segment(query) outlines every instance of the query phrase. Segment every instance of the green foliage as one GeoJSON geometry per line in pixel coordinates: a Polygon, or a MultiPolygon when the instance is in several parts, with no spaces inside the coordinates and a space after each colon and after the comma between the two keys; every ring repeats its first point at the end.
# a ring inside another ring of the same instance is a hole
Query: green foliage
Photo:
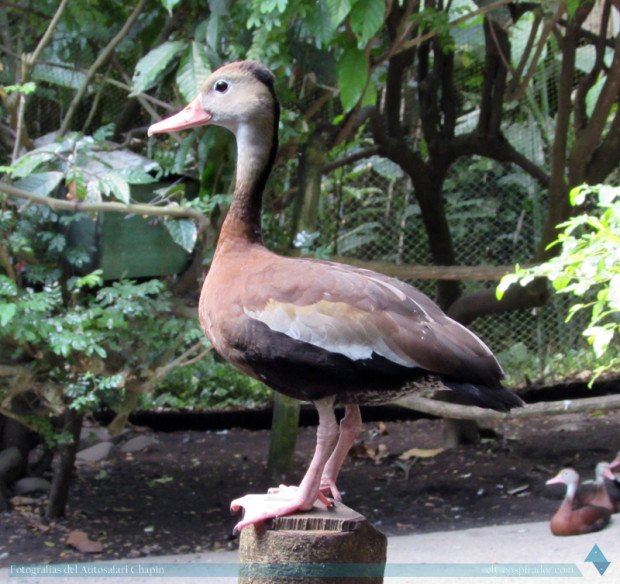
{"type": "MultiPolygon", "coordinates": [[[[172,298],[163,281],[153,280],[137,283],[129,281],[119,282],[103,287],[99,276],[94,273],[82,278],[70,278],[63,289],[62,283],[54,278],[54,271],[50,270],[44,279],[48,283],[38,288],[27,285],[19,287],[6,276],[0,274],[0,312],[2,319],[0,342],[5,347],[12,347],[10,358],[16,362],[26,362],[36,353],[35,376],[44,380],[41,394],[50,412],[59,414],[66,404],[79,411],[94,411],[104,406],[116,410],[122,405],[127,375],[146,377],[174,347],[178,349],[193,343],[202,336],[194,322],[176,318],[172,311],[172,298]]],[[[23,272],[26,278],[29,272],[27,267],[23,272]]]]}
{"type": "Polygon", "coordinates": [[[264,385],[234,368],[211,353],[198,362],[187,367],[175,368],[163,382],[156,387],[152,394],[143,396],[139,406],[144,409],[172,408],[181,409],[230,408],[237,407],[250,408],[261,407],[270,403],[274,393],[264,385]]]}
{"type": "Polygon", "coordinates": [[[369,73],[367,60],[362,52],[355,47],[348,47],[343,54],[339,62],[338,71],[338,82],[340,89],[341,102],[345,110],[350,110],[358,103],[363,95],[367,85],[369,73]]]}
{"type": "Polygon", "coordinates": [[[36,84],[33,82],[27,82],[20,85],[9,85],[2,88],[7,94],[15,92],[21,93],[25,95],[28,95],[32,93],[36,90],[36,84]]]}
{"type": "Polygon", "coordinates": [[[450,32],[450,13],[447,11],[439,10],[433,6],[427,6],[410,17],[411,22],[415,23],[418,28],[420,35],[432,33],[437,34],[440,39],[444,51],[449,52],[454,47],[454,42],[450,32]]]}
{"type": "MultiPolygon", "coordinates": [[[[506,373],[506,385],[515,388],[533,386],[542,387],[567,381],[582,380],[586,381],[591,379],[592,373],[600,367],[600,362],[593,351],[586,348],[571,348],[567,347],[561,351],[557,350],[537,351],[529,350],[524,342],[517,341],[510,348],[496,354],[506,373]]],[[[612,347],[608,348],[609,354],[609,359],[620,359],[620,347],[612,347]]]]}
{"type": "Polygon", "coordinates": [[[158,171],[157,164],[150,163],[150,169],[144,169],[127,154],[123,167],[115,167],[113,160],[109,158],[110,148],[105,141],[110,131],[108,127],[100,129],[94,136],[88,136],[78,133],[73,133],[59,140],[50,142],[28,152],[22,156],[10,167],[5,169],[13,179],[16,187],[44,196],[52,195],[63,181],[71,186],[73,194],[77,199],[93,202],[111,198],[127,204],[131,201],[130,184],[146,184],[156,182],[156,178],[145,170],[158,171]]]}
{"type": "Polygon", "coordinates": [[[576,302],[570,307],[566,321],[570,320],[578,312],[585,311],[589,312],[589,323],[583,333],[600,362],[594,373],[598,374],[620,365],[620,358],[609,350],[613,342],[620,334],[620,235],[620,188],[607,186],[580,186],[570,192],[571,205],[593,208],[589,211],[576,216],[558,226],[562,230],[557,239],[550,247],[560,247],[558,254],[546,263],[529,268],[517,268],[516,272],[503,277],[497,289],[497,295],[500,299],[509,286],[516,284],[527,285],[535,278],[544,277],[548,279],[556,292],[562,294],[573,294],[576,302]]]}
{"type": "Polygon", "coordinates": [[[132,93],[129,95],[136,95],[151,88],[155,83],[161,73],[182,50],[186,44],[182,41],[167,41],[153,49],[140,59],[135,68],[132,83],[132,93]]]}

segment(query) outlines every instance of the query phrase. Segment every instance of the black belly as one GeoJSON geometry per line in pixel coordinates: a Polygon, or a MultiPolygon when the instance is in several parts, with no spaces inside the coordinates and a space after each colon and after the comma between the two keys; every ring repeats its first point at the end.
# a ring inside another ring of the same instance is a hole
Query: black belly
{"type": "Polygon", "coordinates": [[[231,347],[244,369],[276,391],[297,399],[313,401],[334,395],[339,403],[387,403],[402,396],[444,386],[454,390],[476,405],[502,410],[521,404],[519,399],[499,384],[495,388],[483,387],[466,379],[451,379],[418,367],[405,367],[376,354],[369,359],[353,360],[339,353],[335,353],[271,330],[265,324],[249,319],[242,335],[237,335],[231,347]]]}

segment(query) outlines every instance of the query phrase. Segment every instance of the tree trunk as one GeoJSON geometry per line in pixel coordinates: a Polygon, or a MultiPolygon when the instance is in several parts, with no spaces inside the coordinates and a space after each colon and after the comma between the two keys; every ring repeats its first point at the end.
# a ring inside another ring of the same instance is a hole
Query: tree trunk
{"type": "Polygon", "coordinates": [[[317,227],[319,202],[321,193],[321,184],[327,147],[325,137],[320,133],[314,133],[309,136],[308,141],[303,148],[299,165],[298,182],[299,189],[294,207],[293,228],[295,232],[291,234],[292,240],[301,230],[310,233],[316,231],[317,227]]]}
{"type": "Polygon", "coordinates": [[[58,518],[64,515],[77,451],[82,423],[83,415],[67,406],[62,433],[71,439],[59,444],[53,465],[54,473],[49,500],[45,515],[46,519],[50,520],[58,518]]]}

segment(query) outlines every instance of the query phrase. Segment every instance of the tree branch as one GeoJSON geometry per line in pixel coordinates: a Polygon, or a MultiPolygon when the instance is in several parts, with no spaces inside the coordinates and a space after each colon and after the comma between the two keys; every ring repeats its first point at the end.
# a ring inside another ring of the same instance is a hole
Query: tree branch
{"type": "Polygon", "coordinates": [[[598,80],[605,63],[604,62],[606,51],[605,41],[606,37],[606,30],[609,24],[610,6],[607,1],[603,8],[603,14],[601,18],[600,27],[601,33],[595,43],[596,58],[591,70],[581,78],[577,85],[574,99],[575,107],[574,120],[575,134],[578,138],[582,130],[586,128],[588,122],[586,96],[598,80]]]}
{"type": "Polygon", "coordinates": [[[537,279],[527,286],[523,287],[518,284],[511,286],[500,300],[496,298],[495,287],[482,289],[459,297],[446,311],[451,318],[464,325],[468,325],[479,317],[527,308],[534,308],[545,304],[549,296],[549,291],[545,279],[537,279]]]}
{"type": "Polygon", "coordinates": [[[27,366],[12,365],[8,365],[0,364],[0,377],[11,377],[24,374],[30,371],[27,366]]]}
{"type": "Polygon", "coordinates": [[[545,171],[519,152],[505,139],[501,133],[497,135],[482,135],[476,131],[456,136],[453,140],[450,150],[450,154],[454,159],[463,156],[480,155],[501,162],[509,162],[518,166],[538,181],[542,185],[546,187],[549,185],[550,177],[545,171]]]}
{"type": "Polygon", "coordinates": [[[594,152],[590,163],[587,169],[585,182],[589,184],[598,184],[603,182],[617,167],[620,162],[620,109],[617,109],[606,135],[602,142],[594,152]]]}
{"type": "MultiPolygon", "coordinates": [[[[571,176],[569,178],[571,186],[579,184],[584,181],[587,171],[587,167],[595,150],[600,143],[608,122],[609,115],[613,107],[617,107],[620,90],[620,35],[618,35],[612,64],[607,73],[606,78],[591,115],[584,127],[576,129],[576,141],[570,159],[571,176]]],[[[584,103],[583,107],[585,111],[585,93],[582,97],[584,103]]],[[[596,75],[596,66],[593,71],[596,75]]]]}
{"type": "MultiPolygon", "coordinates": [[[[488,5],[466,14],[449,23],[450,29],[465,23],[470,20],[486,14],[500,7],[510,3],[514,0],[499,0],[488,5]]],[[[419,45],[428,40],[441,33],[443,30],[438,28],[404,43],[396,50],[392,54],[397,54],[419,45]]]]}
{"type": "Polygon", "coordinates": [[[510,45],[507,33],[492,21],[486,20],[484,24],[486,51],[485,66],[478,125],[478,132],[482,134],[496,135],[500,132],[506,86],[507,72],[506,60],[510,60],[510,45]]]}
{"type": "Polygon", "coordinates": [[[503,413],[474,406],[459,405],[413,395],[402,398],[394,402],[398,405],[434,416],[455,419],[461,419],[474,420],[480,422],[519,418],[524,419],[541,416],[547,416],[596,411],[606,411],[620,408],[620,395],[603,396],[573,400],[567,400],[552,402],[543,402],[527,405],[521,408],[515,408],[509,413],[503,413]]]}
{"type": "Polygon", "coordinates": [[[59,130],[59,136],[63,136],[67,131],[79,103],[85,94],[92,79],[100,67],[106,62],[118,45],[127,35],[148,1],[149,0],[139,0],[132,13],[123,26],[103,50],[99,54],[87,72],[81,86],[74,96],[68,108],[65,116],[59,130]]]}
{"type": "MultiPolygon", "coordinates": [[[[568,135],[572,110],[572,91],[576,65],[576,53],[580,36],[579,32],[585,19],[593,7],[593,2],[581,2],[568,24],[564,36],[560,41],[562,56],[558,82],[557,97],[557,113],[555,119],[555,131],[551,154],[551,167],[549,187],[549,205],[544,224],[539,247],[536,254],[536,260],[543,261],[553,253],[547,250],[548,244],[557,238],[557,225],[566,220],[572,210],[566,193],[571,179],[567,183],[566,176],[567,153],[569,139],[568,135]]],[[[571,186],[581,184],[579,180],[571,186]]]]}
{"type": "Polygon", "coordinates": [[[525,76],[518,86],[524,67],[530,56],[532,46],[540,21],[541,17],[537,14],[526,49],[523,54],[521,62],[515,72],[513,79],[514,83],[510,82],[509,95],[505,98],[508,102],[520,99],[530,84],[532,78],[537,68],[544,49],[547,45],[547,41],[563,8],[561,2],[553,20],[549,19],[545,25],[540,38],[528,70],[525,76]]]}
{"type": "Polygon", "coordinates": [[[41,53],[50,41],[59,20],[69,0],[61,0],[59,5],[43,36],[40,40],[33,52],[26,56],[24,60],[25,69],[23,72],[22,81],[25,81],[31,68],[35,65],[41,53]]]}
{"type": "Polygon", "coordinates": [[[126,204],[118,202],[110,202],[92,203],[77,201],[62,200],[35,194],[12,186],[0,183],[0,191],[12,197],[25,199],[30,202],[46,206],[53,209],[87,213],[94,212],[116,212],[128,214],[194,219],[198,225],[199,232],[206,230],[208,226],[208,219],[196,210],[175,205],[168,205],[160,207],[146,204],[126,204]]]}
{"type": "Polygon", "coordinates": [[[339,168],[373,156],[379,153],[380,148],[377,144],[362,151],[358,152],[352,154],[326,164],[323,168],[323,174],[328,174],[339,168]]]}

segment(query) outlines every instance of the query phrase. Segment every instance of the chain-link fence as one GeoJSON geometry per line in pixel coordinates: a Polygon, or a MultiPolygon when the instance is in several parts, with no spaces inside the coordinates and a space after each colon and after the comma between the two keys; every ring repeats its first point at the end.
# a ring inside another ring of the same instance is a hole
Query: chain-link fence
{"type": "MultiPolygon", "coordinates": [[[[502,165],[486,160],[464,160],[455,165],[444,191],[447,213],[458,264],[474,266],[487,265],[507,266],[531,261],[538,243],[545,210],[544,194],[521,172],[509,165],[502,165]],[[460,180],[461,175],[468,175],[469,180],[460,180]]],[[[387,160],[360,163],[367,167],[361,175],[352,170],[350,184],[344,179],[336,184],[328,176],[325,181],[335,201],[326,205],[325,213],[333,218],[325,224],[338,226],[330,230],[321,230],[318,242],[340,255],[346,255],[365,260],[379,260],[404,264],[426,264],[430,262],[429,245],[410,182],[404,177],[388,179],[376,167],[393,166],[387,160]],[[346,190],[359,196],[338,197],[337,193],[346,190]]],[[[583,319],[577,318],[565,324],[569,298],[553,296],[545,306],[534,309],[526,309],[479,318],[470,326],[497,352],[510,351],[518,344],[517,355],[526,349],[542,371],[550,355],[563,354],[586,345],[581,333],[584,327],[583,319]]],[[[463,293],[497,285],[497,281],[462,281],[463,293]]],[[[435,296],[435,282],[431,280],[410,280],[412,284],[431,296],[435,296]]]]}

